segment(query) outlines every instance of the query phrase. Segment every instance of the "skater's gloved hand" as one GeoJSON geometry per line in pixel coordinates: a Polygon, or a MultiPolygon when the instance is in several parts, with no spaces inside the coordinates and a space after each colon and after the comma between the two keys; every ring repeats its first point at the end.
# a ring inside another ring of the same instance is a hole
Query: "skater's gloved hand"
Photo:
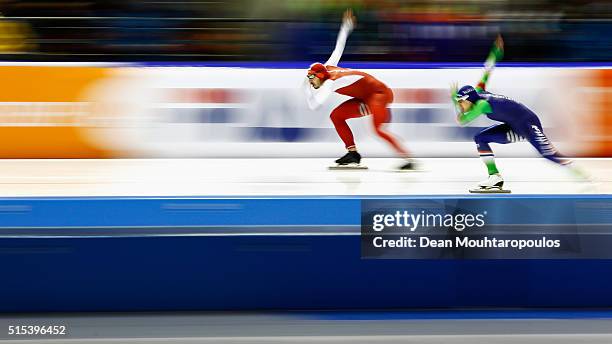
{"type": "Polygon", "coordinates": [[[450,96],[455,108],[456,113],[458,114],[461,112],[459,106],[458,101],[457,103],[456,97],[458,90],[458,84],[457,82],[453,82],[450,86],[450,96]]]}
{"type": "Polygon", "coordinates": [[[456,97],[458,90],[458,82],[452,82],[450,85],[450,94],[451,98],[455,103],[456,101],[456,97]]]}
{"type": "Polygon", "coordinates": [[[504,48],[504,42],[502,37],[501,34],[498,34],[497,38],[496,36],[496,40],[494,43],[496,49],[502,52],[503,52],[504,48]]]}
{"type": "Polygon", "coordinates": [[[348,9],[344,12],[343,17],[342,28],[348,30],[348,32],[350,32],[354,29],[356,22],[356,18],[353,14],[353,13],[352,9],[348,9]]]}
{"type": "Polygon", "coordinates": [[[504,52],[504,42],[502,36],[498,35],[496,39],[489,55],[485,63],[485,70],[490,71],[494,68],[496,63],[503,58],[504,52]]]}

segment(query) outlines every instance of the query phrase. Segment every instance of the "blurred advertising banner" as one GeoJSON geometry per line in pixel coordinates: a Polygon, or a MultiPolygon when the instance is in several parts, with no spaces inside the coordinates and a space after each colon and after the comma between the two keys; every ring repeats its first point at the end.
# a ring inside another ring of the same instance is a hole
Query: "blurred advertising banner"
{"type": "Polygon", "coordinates": [[[104,68],[91,67],[28,65],[11,66],[1,65],[0,70],[2,81],[0,96],[0,158],[36,158],[105,157],[109,156],[104,148],[88,141],[84,129],[93,125],[87,122],[91,115],[89,105],[83,101],[85,91],[108,77],[108,70],[104,68]]]}
{"type": "Polygon", "coordinates": [[[588,87],[583,88],[583,92],[586,93],[585,97],[589,102],[592,107],[594,118],[591,120],[585,117],[585,132],[588,137],[590,150],[586,154],[595,156],[608,157],[612,156],[612,115],[609,110],[612,106],[612,69],[603,69],[591,71],[594,76],[590,81],[592,80],[588,87]]]}
{"type": "MultiPolygon", "coordinates": [[[[0,67],[2,79],[0,97],[0,158],[83,158],[138,157],[332,157],[342,153],[344,149],[329,119],[330,110],[347,99],[338,95],[317,111],[308,110],[301,88],[306,69],[194,67],[146,67],[134,64],[16,63],[3,63],[0,67]]],[[[585,156],[612,156],[612,118],[606,110],[611,104],[612,71],[607,68],[508,67],[496,69],[487,88],[524,103],[539,115],[548,134],[566,155],[585,156]]],[[[465,157],[476,156],[472,137],[476,132],[495,123],[483,118],[468,127],[457,127],[449,98],[449,85],[456,81],[461,84],[474,83],[480,78],[481,68],[428,68],[424,69],[364,69],[393,88],[395,96],[389,129],[404,140],[417,156],[448,157],[465,157]]],[[[349,121],[361,150],[369,156],[392,156],[392,151],[372,135],[369,116],[349,121]]],[[[537,156],[529,145],[521,143],[498,148],[501,156],[537,156]]]]}

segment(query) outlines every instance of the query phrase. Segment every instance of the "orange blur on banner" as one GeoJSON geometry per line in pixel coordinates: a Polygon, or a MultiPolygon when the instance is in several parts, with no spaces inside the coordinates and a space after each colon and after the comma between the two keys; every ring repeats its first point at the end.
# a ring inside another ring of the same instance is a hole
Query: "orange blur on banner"
{"type": "Polygon", "coordinates": [[[599,127],[594,129],[599,131],[596,140],[596,147],[593,153],[596,156],[608,157],[612,156],[612,115],[609,110],[612,109],[612,69],[603,69],[601,70],[597,70],[597,102],[595,108],[598,109],[596,124],[597,122],[599,127]]]}
{"type": "Polygon", "coordinates": [[[111,157],[110,153],[90,143],[84,135],[83,126],[75,125],[80,119],[76,116],[87,116],[87,113],[72,113],[64,110],[74,104],[84,103],[83,95],[86,90],[109,73],[108,68],[64,66],[1,66],[0,77],[2,81],[0,85],[0,158],[98,158],[111,157]]]}

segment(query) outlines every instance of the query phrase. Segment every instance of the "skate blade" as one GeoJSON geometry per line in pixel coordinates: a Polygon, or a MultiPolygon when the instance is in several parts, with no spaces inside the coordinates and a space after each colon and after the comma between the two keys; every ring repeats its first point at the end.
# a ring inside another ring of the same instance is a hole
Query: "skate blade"
{"type": "Polygon", "coordinates": [[[393,172],[406,173],[414,173],[423,172],[427,172],[430,170],[423,168],[418,168],[414,169],[396,169],[392,170],[393,172]]]}
{"type": "Polygon", "coordinates": [[[484,188],[476,188],[474,189],[470,189],[469,192],[471,193],[490,194],[507,193],[511,193],[511,190],[495,188],[488,188],[490,189],[484,188]]]}
{"type": "Polygon", "coordinates": [[[337,165],[329,166],[328,169],[331,170],[367,170],[368,168],[367,166],[359,164],[347,164],[345,165],[337,165]]]}

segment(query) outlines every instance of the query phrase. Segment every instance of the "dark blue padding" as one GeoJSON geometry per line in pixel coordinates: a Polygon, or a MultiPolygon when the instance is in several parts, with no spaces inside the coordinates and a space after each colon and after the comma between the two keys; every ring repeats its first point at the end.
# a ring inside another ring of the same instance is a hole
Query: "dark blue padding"
{"type": "MultiPolygon", "coordinates": [[[[257,228],[277,225],[354,226],[359,224],[361,197],[261,197],[135,198],[13,198],[0,200],[0,226],[21,228],[67,226],[75,230],[75,236],[63,237],[0,236],[0,312],[75,311],[232,310],[361,309],[485,308],[612,308],[612,260],[375,260],[360,259],[360,236],[330,233],[286,235],[258,234],[257,228]],[[171,234],[172,227],[195,224],[221,226],[221,235],[101,237],[80,236],[78,229],[87,226],[166,226],[171,234]],[[253,234],[223,235],[223,229],[253,224],[253,234]]],[[[577,198],[599,202],[609,200],[610,196],[477,196],[476,200],[495,202],[516,202],[521,207],[541,207],[550,213],[555,211],[555,202],[565,202],[577,198]]],[[[467,198],[462,196],[372,197],[367,199],[424,199],[467,198]]]]}

